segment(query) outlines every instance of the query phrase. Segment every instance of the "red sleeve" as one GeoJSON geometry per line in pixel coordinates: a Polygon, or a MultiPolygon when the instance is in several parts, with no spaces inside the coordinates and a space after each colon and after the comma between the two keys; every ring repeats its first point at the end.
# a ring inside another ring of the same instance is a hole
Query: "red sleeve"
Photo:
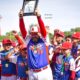
{"type": "Polygon", "coordinates": [[[75,80],[75,71],[71,71],[70,80],[75,80]]]}
{"type": "Polygon", "coordinates": [[[41,33],[44,38],[46,37],[46,30],[43,22],[40,16],[37,17],[40,29],[41,33]]]}
{"type": "Polygon", "coordinates": [[[21,33],[23,38],[25,39],[25,38],[27,34],[26,28],[25,27],[23,18],[19,18],[19,25],[21,33]]]}
{"type": "Polygon", "coordinates": [[[24,42],[21,38],[20,36],[16,35],[15,36],[16,40],[17,38],[18,44],[23,45],[24,43],[24,42]]]}

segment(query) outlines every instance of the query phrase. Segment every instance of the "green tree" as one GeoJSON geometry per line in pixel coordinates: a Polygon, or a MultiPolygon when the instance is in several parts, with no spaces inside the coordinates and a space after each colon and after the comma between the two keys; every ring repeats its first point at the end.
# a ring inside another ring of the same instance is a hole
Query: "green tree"
{"type": "Polygon", "coordinates": [[[0,37],[0,42],[7,36],[3,35],[1,36],[0,37]]]}
{"type": "Polygon", "coordinates": [[[71,35],[72,34],[71,31],[66,31],[64,32],[65,36],[71,35]]]}
{"type": "Polygon", "coordinates": [[[75,32],[80,32],[80,27],[76,27],[78,28],[75,28],[75,32]]]}

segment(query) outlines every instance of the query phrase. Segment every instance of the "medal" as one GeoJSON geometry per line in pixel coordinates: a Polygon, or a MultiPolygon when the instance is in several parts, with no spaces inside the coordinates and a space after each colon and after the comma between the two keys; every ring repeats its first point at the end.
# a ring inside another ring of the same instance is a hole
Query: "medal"
{"type": "Polygon", "coordinates": [[[61,72],[61,75],[63,75],[63,72],[61,72]]]}
{"type": "Polygon", "coordinates": [[[37,50],[34,50],[35,55],[37,52],[37,50]]]}
{"type": "Polygon", "coordinates": [[[8,67],[8,64],[6,62],[5,67],[8,67]]]}

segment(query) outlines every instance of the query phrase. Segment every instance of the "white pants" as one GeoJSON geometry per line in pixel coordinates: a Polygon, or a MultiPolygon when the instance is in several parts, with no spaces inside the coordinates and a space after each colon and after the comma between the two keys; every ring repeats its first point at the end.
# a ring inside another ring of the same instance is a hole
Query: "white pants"
{"type": "Polygon", "coordinates": [[[16,76],[4,77],[6,76],[1,76],[1,80],[17,80],[17,77],[16,76]]]}
{"type": "Polygon", "coordinates": [[[48,68],[39,72],[33,72],[31,69],[29,72],[29,80],[53,80],[52,72],[50,66],[48,64],[48,68]]]}
{"type": "Polygon", "coordinates": [[[80,80],[80,78],[75,79],[78,80],[80,80]]]}

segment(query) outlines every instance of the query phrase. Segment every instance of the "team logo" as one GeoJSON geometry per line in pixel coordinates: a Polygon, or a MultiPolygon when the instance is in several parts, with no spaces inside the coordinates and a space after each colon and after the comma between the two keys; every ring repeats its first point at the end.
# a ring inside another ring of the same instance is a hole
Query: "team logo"
{"type": "Polygon", "coordinates": [[[65,71],[68,71],[70,67],[69,63],[67,62],[64,63],[65,69],[65,71]]]}
{"type": "Polygon", "coordinates": [[[31,49],[33,53],[38,54],[42,54],[43,53],[42,48],[43,48],[41,44],[37,44],[39,45],[34,45],[30,46],[30,51],[31,49]]]}

